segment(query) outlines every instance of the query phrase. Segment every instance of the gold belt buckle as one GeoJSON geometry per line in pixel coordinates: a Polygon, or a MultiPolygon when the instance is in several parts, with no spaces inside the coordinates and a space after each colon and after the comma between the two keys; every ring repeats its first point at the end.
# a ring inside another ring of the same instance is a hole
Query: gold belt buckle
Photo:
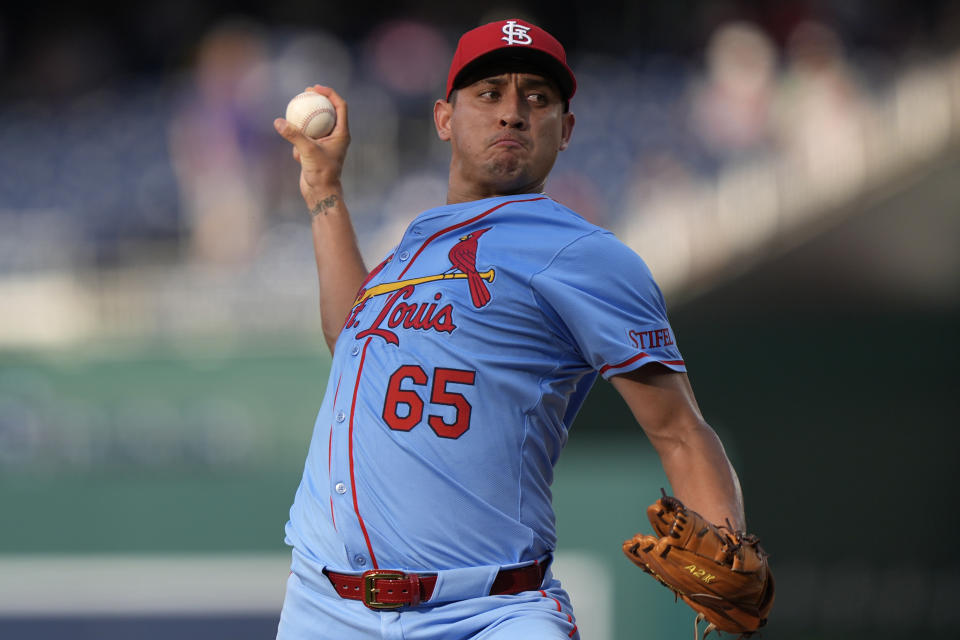
{"type": "Polygon", "coordinates": [[[400,572],[383,570],[369,570],[362,574],[363,584],[363,601],[364,605],[371,609],[378,610],[396,609],[405,605],[401,602],[393,603],[385,603],[377,600],[376,595],[379,590],[374,586],[377,579],[383,579],[402,580],[407,578],[406,574],[400,572]]]}

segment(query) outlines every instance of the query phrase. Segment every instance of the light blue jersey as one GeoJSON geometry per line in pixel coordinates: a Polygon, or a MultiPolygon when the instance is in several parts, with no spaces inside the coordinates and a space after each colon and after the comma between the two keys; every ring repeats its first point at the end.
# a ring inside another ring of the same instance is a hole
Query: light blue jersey
{"type": "MultiPolygon", "coordinates": [[[[674,370],[684,371],[661,293],[642,259],[606,231],[598,228],[551,199],[536,195],[500,197],[430,209],[414,219],[390,257],[373,270],[336,343],[329,383],[317,419],[303,475],[286,529],[287,540],[294,548],[294,574],[321,582],[324,567],[338,572],[394,569],[415,572],[462,570],[461,573],[493,574],[501,568],[547,559],[556,546],[555,516],[551,505],[553,470],[579,408],[598,373],[606,377],[658,362],[674,370]]],[[[457,586],[457,571],[449,571],[450,580],[440,580],[431,601],[451,601],[477,594],[457,586]]]]}

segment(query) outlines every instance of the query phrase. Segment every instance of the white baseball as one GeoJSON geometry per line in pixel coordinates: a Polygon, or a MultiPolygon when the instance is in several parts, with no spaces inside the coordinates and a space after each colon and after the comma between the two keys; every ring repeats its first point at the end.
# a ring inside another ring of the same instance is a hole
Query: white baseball
{"type": "Polygon", "coordinates": [[[333,129],[336,121],[336,112],[330,100],[322,95],[311,91],[307,91],[292,98],[286,108],[285,118],[296,126],[306,135],[311,138],[319,138],[329,135],[333,129]]]}

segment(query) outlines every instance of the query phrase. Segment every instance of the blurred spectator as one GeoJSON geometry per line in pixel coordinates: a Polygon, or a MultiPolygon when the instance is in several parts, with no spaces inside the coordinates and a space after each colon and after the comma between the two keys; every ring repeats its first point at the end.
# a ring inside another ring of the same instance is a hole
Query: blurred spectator
{"type": "Polygon", "coordinates": [[[375,30],[366,43],[366,55],[376,81],[402,96],[430,95],[442,93],[443,83],[452,51],[443,35],[435,27],[419,22],[402,20],[384,23],[375,30]]]}
{"type": "Polygon", "coordinates": [[[269,68],[265,41],[256,25],[244,21],[230,20],[215,27],[200,44],[191,87],[170,124],[170,146],[185,214],[191,257],[202,262],[228,264],[250,259],[264,224],[264,180],[265,123],[270,123],[271,115],[263,102],[271,93],[269,68]]]}
{"type": "Polygon", "coordinates": [[[800,179],[805,178],[826,195],[849,187],[862,178],[865,167],[863,125],[867,107],[866,98],[845,58],[842,44],[835,32],[825,25],[813,22],[804,22],[797,26],[787,42],[787,68],[779,89],[776,106],[776,138],[793,175],[800,179]]]}
{"type": "Polygon", "coordinates": [[[749,153],[764,149],[769,142],[771,105],[775,80],[776,63],[774,46],[769,37],[754,24],[738,21],[724,24],[713,33],[708,44],[706,56],[707,74],[705,79],[694,86],[691,108],[692,128],[712,155],[719,160],[735,159],[749,153]]]}

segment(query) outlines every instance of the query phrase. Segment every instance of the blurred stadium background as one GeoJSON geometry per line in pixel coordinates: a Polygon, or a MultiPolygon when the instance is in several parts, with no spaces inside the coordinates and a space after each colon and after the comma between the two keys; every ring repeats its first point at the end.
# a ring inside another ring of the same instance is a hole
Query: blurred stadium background
{"type": "MultiPolygon", "coordinates": [[[[771,552],[780,592],[766,636],[774,639],[954,638],[960,618],[956,544],[960,282],[960,4],[946,0],[816,0],[560,4],[542,1],[471,4],[411,0],[384,6],[296,1],[7,4],[0,15],[0,638],[272,638],[288,566],[282,531],[330,364],[319,330],[311,242],[289,150],[269,126],[290,97],[315,81],[333,86],[350,102],[353,139],[345,180],[364,255],[374,264],[416,212],[444,201],[447,153],[428,118],[459,32],[488,20],[519,15],[545,26],[566,43],[579,83],[574,141],[555,169],[547,191],[638,249],[661,282],[701,406],[722,437],[742,477],[750,525],[771,552]]],[[[692,614],[620,557],[619,541],[646,526],[642,510],[665,483],[658,462],[609,385],[600,382],[580,417],[558,470],[559,572],[574,594],[584,639],[688,638],[692,614]]]]}

